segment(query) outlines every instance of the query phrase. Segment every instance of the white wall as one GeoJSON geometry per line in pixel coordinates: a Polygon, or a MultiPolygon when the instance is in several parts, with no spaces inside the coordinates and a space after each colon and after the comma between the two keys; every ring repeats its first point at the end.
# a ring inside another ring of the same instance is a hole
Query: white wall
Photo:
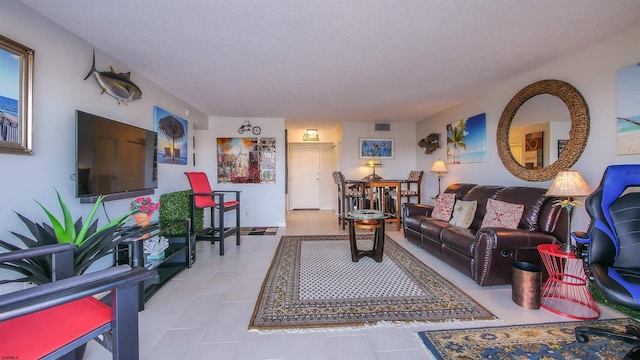
{"type": "MultiPolygon", "coordinates": [[[[515,177],[504,168],[497,153],[496,140],[496,132],[498,121],[505,106],[518,91],[529,84],[542,79],[556,79],[565,81],[573,85],[584,97],[589,107],[591,121],[590,134],[586,148],[581,157],[573,168],[579,171],[593,189],[597,186],[606,167],[611,164],[640,163],[640,155],[617,156],[616,151],[616,70],[640,62],[640,47],[637,42],[640,37],[640,26],[634,29],[574,55],[517,76],[485,91],[473,99],[440,113],[420,121],[417,125],[417,138],[426,133],[435,132],[446,134],[446,124],[460,118],[465,118],[484,112],[487,116],[487,159],[486,163],[448,165],[449,173],[442,179],[443,187],[455,182],[470,182],[483,184],[519,185],[548,187],[551,182],[530,183],[515,177]]],[[[446,157],[446,151],[444,147],[427,156],[430,161],[421,161],[425,156],[420,149],[415,149],[418,157],[417,167],[426,171],[433,160],[446,157]]],[[[584,208],[578,208],[575,212],[573,229],[585,230],[588,224],[588,217],[584,208]]],[[[437,180],[432,174],[426,173],[426,180],[428,187],[437,187],[437,180]]]]}
{"type": "Polygon", "coordinates": [[[205,171],[214,190],[241,190],[241,226],[285,226],[285,185],[286,181],[285,172],[285,145],[284,118],[250,118],[228,117],[211,117],[209,130],[196,130],[196,166],[200,171],[205,171]],[[238,134],[238,129],[247,119],[252,125],[261,127],[262,131],[259,137],[267,137],[276,138],[276,184],[217,184],[217,138],[232,137],[256,137],[246,133],[242,135],[238,134]]]}
{"type": "Polygon", "coordinates": [[[391,131],[375,131],[374,127],[374,123],[364,122],[347,122],[343,123],[342,152],[342,162],[340,170],[342,171],[347,179],[360,179],[372,173],[372,169],[365,166],[367,159],[363,159],[359,158],[359,138],[389,139],[394,139],[394,154],[393,159],[379,159],[383,166],[376,168],[376,174],[385,179],[406,179],[411,170],[416,170],[416,165],[421,165],[416,163],[416,156],[417,140],[415,140],[415,132],[416,124],[412,122],[397,122],[391,123],[391,131]]]}
{"type": "MultiPolygon", "coordinates": [[[[0,34],[35,50],[33,102],[34,156],[0,153],[2,172],[0,183],[0,218],[2,222],[0,229],[0,239],[7,241],[16,241],[10,231],[27,234],[27,230],[14,212],[18,212],[35,221],[49,223],[43,212],[33,200],[38,200],[51,210],[56,216],[61,217],[54,189],[58,190],[69,207],[74,218],[88,215],[91,205],[80,204],[75,195],[75,183],[71,178],[74,172],[75,150],[75,110],[77,109],[148,129],[153,129],[153,106],[157,105],[189,121],[189,134],[192,134],[194,124],[202,128],[208,127],[208,119],[203,113],[132,71],[131,78],[143,91],[142,99],[131,102],[127,105],[118,105],[115,99],[105,94],[100,96],[101,90],[93,77],[83,80],[91,67],[93,46],[64,30],[17,1],[7,1],[0,4],[0,34]],[[185,116],[185,110],[189,110],[190,116],[185,116]]],[[[184,173],[187,166],[159,164],[159,186],[153,198],[157,200],[160,194],[189,187],[184,173]]],[[[130,199],[107,202],[97,214],[101,225],[127,211],[130,199]]],[[[132,70],[96,49],[96,68],[100,71],[106,70],[112,65],[117,72],[126,72],[132,70]]]]}

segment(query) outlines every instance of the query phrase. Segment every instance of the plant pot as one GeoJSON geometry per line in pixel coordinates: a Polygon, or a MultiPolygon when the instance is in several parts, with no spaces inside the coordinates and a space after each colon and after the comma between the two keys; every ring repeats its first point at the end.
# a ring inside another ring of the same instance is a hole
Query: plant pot
{"type": "MultiPolygon", "coordinates": [[[[134,213],[133,216],[137,226],[143,228],[149,225],[151,216],[143,213],[134,213]]],[[[142,235],[141,239],[146,239],[150,237],[149,233],[142,235]]]]}

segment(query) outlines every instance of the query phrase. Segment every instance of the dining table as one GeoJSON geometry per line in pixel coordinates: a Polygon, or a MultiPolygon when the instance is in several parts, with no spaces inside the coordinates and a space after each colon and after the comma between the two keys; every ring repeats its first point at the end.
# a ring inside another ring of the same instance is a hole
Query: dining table
{"type": "Polygon", "coordinates": [[[401,229],[401,198],[400,196],[402,184],[408,181],[405,179],[384,179],[380,178],[370,179],[364,179],[354,180],[347,180],[346,185],[356,188],[362,192],[362,201],[360,205],[360,209],[369,209],[383,211],[386,218],[386,222],[397,224],[397,230],[401,229]]]}

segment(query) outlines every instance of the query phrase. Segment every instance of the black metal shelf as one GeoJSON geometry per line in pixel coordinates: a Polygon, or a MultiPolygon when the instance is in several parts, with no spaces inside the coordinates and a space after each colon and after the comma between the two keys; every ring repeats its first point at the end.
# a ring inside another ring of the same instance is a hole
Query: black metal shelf
{"type": "Polygon", "coordinates": [[[124,235],[126,239],[119,245],[116,254],[116,263],[121,264],[128,264],[133,267],[138,266],[144,266],[153,271],[154,275],[140,286],[140,295],[141,302],[139,306],[140,310],[144,309],[144,303],[164,285],[169,280],[183,270],[190,267],[196,261],[195,250],[195,236],[191,235],[190,230],[190,222],[188,218],[184,221],[165,229],[160,229],[158,223],[153,223],[145,227],[133,226],[124,231],[124,235]],[[146,261],[144,254],[144,240],[147,238],[160,237],[164,233],[168,232],[179,226],[184,226],[186,230],[185,235],[178,237],[166,237],[169,242],[169,247],[164,250],[164,258],[159,261],[146,261]]]}

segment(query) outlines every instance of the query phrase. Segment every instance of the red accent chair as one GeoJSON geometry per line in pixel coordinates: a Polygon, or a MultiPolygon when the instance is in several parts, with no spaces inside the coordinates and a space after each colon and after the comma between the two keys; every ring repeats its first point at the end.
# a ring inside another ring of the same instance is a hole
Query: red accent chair
{"type": "Polygon", "coordinates": [[[196,231],[196,222],[192,220],[192,234],[195,234],[196,240],[210,240],[213,245],[217,240],[220,244],[220,255],[224,255],[224,239],[228,236],[235,233],[236,237],[236,245],[240,245],[240,191],[224,190],[213,191],[210,186],[206,173],[202,172],[185,172],[189,180],[192,190],[190,215],[193,220],[195,216],[196,209],[201,209],[210,208],[211,214],[211,226],[200,231],[196,231]],[[235,211],[236,218],[235,227],[225,228],[224,215],[230,211],[235,211]],[[234,199],[225,201],[225,193],[230,193],[235,194],[234,199]],[[218,214],[218,226],[215,225],[215,213],[216,209],[218,214]]]}
{"type": "Polygon", "coordinates": [[[87,342],[94,339],[112,352],[113,359],[139,359],[138,309],[139,283],[152,276],[151,272],[143,267],[133,269],[127,265],[116,266],[77,276],[72,276],[74,244],[55,244],[8,252],[0,254],[0,267],[11,268],[11,264],[20,261],[28,262],[30,258],[41,256],[50,256],[54,281],[52,282],[0,295],[0,352],[4,358],[21,359],[81,359],[87,342]],[[110,305],[92,296],[110,290],[110,305]]]}

